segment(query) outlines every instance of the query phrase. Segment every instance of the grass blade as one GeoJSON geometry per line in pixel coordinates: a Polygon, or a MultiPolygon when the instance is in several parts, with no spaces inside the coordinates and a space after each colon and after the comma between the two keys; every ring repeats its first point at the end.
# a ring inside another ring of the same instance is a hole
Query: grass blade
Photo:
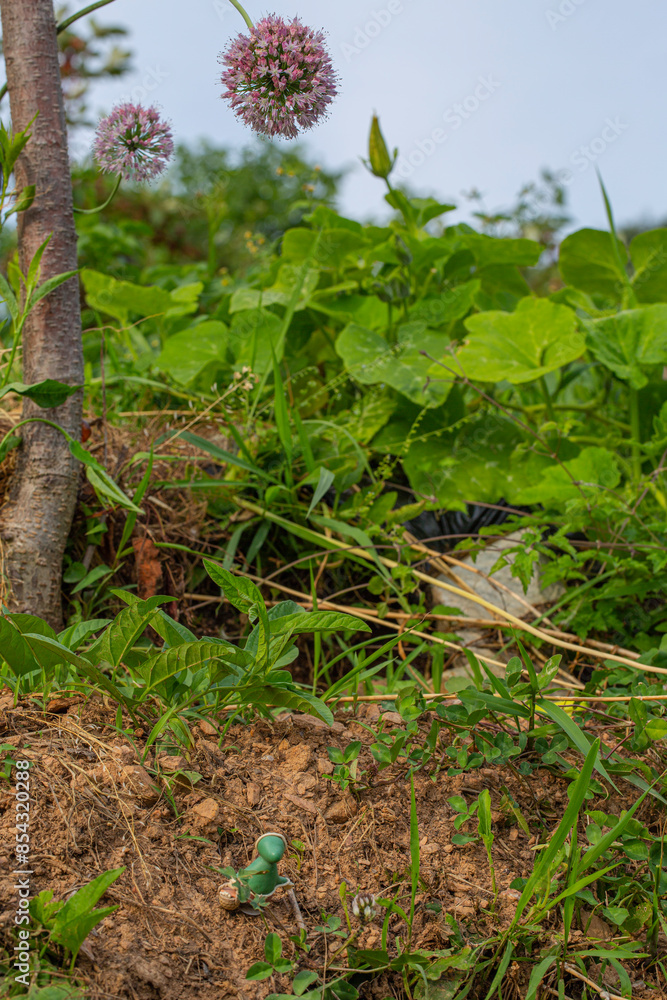
{"type": "Polygon", "coordinates": [[[599,740],[595,740],[590,748],[579,776],[574,783],[570,800],[562,819],[550,840],[549,845],[543,853],[524,889],[518,902],[515,914],[510,927],[510,931],[517,925],[532,896],[535,886],[547,873],[554,858],[566,839],[571,829],[577,821],[579,813],[584,802],[588,785],[599,749],[599,740]]]}

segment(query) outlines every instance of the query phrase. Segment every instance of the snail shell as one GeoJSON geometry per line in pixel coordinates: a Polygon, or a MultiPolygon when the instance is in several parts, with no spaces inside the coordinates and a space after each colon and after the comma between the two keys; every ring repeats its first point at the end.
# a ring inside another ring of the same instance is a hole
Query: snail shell
{"type": "Polygon", "coordinates": [[[218,894],[220,905],[225,910],[232,912],[238,909],[239,905],[238,894],[238,889],[231,880],[221,884],[218,894]]]}

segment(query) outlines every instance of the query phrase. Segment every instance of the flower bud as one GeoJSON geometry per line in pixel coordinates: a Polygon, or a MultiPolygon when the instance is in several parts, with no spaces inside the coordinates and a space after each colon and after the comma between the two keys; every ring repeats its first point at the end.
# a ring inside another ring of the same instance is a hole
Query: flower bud
{"type": "Polygon", "coordinates": [[[374,175],[381,178],[386,179],[392,171],[398,151],[395,149],[393,159],[390,155],[380,128],[378,117],[374,115],[372,121],[369,138],[369,168],[374,175]]]}
{"type": "Polygon", "coordinates": [[[354,897],[352,904],[352,911],[355,917],[359,919],[362,924],[366,924],[372,922],[376,915],[376,901],[374,896],[370,894],[359,894],[354,897]]]}

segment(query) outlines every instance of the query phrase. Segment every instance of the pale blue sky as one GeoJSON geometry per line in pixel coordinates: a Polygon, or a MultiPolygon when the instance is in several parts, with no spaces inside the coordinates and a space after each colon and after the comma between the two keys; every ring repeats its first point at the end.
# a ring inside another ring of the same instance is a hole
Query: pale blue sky
{"type": "MultiPolygon", "coordinates": [[[[489,209],[507,205],[524,182],[535,179],[542,167],[569,171],[570,207],[579,225],[605,226],[594,166],[602,172],[620,224],[640,217],[667,218],[667,172],[665,166],[667,55],[667,8],[657,0],[453,0],[276,0],[269,8],[249,1],[248,12],[255,19],[270,11],[289,17],[297,13],[311,26],[325,29],[340,79],[340,94],[328,119],[305,137],[314,154],[328,167],[353,166],[342,196],[343,209],[359,217],[383,212],[383,185],[364,171],[357,158],[365,154],[370,117],[376,110],[389,143],[401,148],[403,169],[414,189],[465,204],[460,192],[476,187],[484,193],[489,209]]],[[[117,0],[97,15],[104,23],[115,21],[130,28],[136,70],[132,76],[98,87],[92,101],[95,110],[107,110],[123,96],[157,104],[172,121],[177,140],[190,141],[202,137],[236,148],[252,139],[220,98],[218,54],[245,24],[227,0],[117,0]]]]}

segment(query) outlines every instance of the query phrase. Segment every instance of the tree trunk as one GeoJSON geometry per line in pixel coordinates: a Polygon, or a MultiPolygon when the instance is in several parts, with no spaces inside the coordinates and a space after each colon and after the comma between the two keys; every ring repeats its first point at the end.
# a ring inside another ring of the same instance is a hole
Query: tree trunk
{"type": "MultiPolygon", "coordinates": [[[[36,198],[31,208],[18,216],[19,261],[24,273],[39,246],[52,233],[51,241],[42,260],[41,281],[77,267],[76,238],[72,208],[72,193],[63,97],[60,77],[53,0],[0,0],[4,49],[13,128],[21,131],[37,115],[31,128],[32,136],[17,162],[15,174],[18,190],[27,184],[36,184],[36,198]]],[[[31,423],[21,429],[23,440],[7,503],[0,512],[0,540],[3,568],[4,599],[10,610],[37,614],[57,627],[62,620],[61,591],[62,559],[77,499],[79,464],[71,456],[64,435],[43,424],[31,423]]],[[[40,302],[28,317],[23,336],[23,381],[29,385],[49,377],[70,384],[83,384],[83,359],[78,281],[72,278],[40,302]]],[[[58,424],[78,440],[80,436],[83,393],[76,393],[61,407],[45,411],[26,399],[23,409],[23,417],[43,416],[58,424]]]]}

